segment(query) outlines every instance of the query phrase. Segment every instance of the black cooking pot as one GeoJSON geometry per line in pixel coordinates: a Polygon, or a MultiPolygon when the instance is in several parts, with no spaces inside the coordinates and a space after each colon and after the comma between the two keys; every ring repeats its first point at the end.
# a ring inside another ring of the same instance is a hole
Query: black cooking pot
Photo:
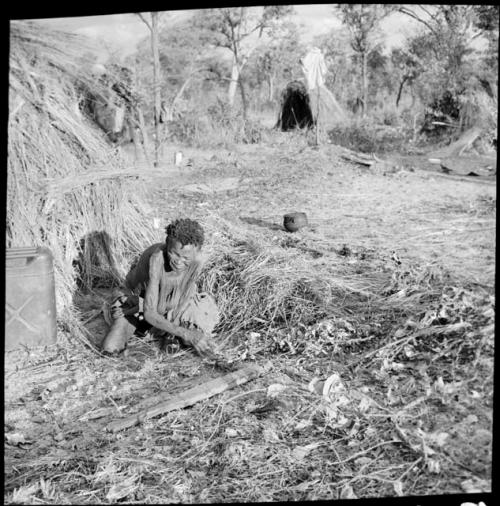
{"type": "Polygon", "coordinates": [[[283,225],[286,230],[290,232],[294,232],[308,225],[307,217],[304,212],[295,212],[289,213],[284,215],[283,225]]]}

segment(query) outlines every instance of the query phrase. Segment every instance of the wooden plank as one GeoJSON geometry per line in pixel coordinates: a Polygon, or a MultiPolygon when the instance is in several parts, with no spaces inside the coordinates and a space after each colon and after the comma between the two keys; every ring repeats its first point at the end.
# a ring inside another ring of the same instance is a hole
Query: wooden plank
{"type": "Polygon", "coordinates": [[[171,398],[145,409],[131,416],[113,421],[106,426],[106,430],[114,433],[136,425],[147,419],[166,413],[170,411],[187,407],[221,393],[226,390],[234,388],[260,376],[268,372],[271,368],[271,363],[267,362],[261,366],[254,364],[245,367],[221,377],[196,386],[171,397],[171,398]]]}

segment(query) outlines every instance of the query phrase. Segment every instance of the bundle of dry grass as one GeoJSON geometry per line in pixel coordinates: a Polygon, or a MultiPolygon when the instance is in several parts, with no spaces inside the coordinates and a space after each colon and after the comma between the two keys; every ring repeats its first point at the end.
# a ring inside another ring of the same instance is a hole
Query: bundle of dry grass
{"type": "Polygon", "coordinates": [[[375,272],[356,273],[354,268],[335,253],[319,257],[271,238],[267,234],[255,232],[240,228],[237,223],[214,217],[207,219],[205,225],[213,242],[208,246],[212,254],[202,274],[201,289],[215,294],[222,316],[220,327],[221,334],[228,336],[241,335],[241,331],[263,331],[272,338],[272,334],[279,328],[303,328],[327,317],[352,318],[361,313],[360,308],[376,300],[383,286],[387,281],[385,273],[375,272]]]}
{"type": "Polygon", "coordinates": [[[209,232],[211,256],[202,274],[200,288],[214,294],[222,315],[219,330],[222,345],[228,353],[237,355],[247,348],[250,354],[276,352],[291,355],[302,354],[314,361],[316,356],[335,349],[340,355],[353,348],[369,352],[365,358],[395,356],[410,342],[421,344],[425,350],[446,340],[457,360],[464,360],[475,342],[478,356],[488,349],[491,334],[491,296],[481,292],[478,301],[462,310],[463,303],[455,297],[456,279],[442,266],[431,264],[399,266],[375,255],[352,263],[340,254],[325,250],[318,256],[315,249],[300,248],[300,241],[289,236],[288,242],[266,233],[240,228],[236,222],[208,216],[204,224],[209,232]],[[445,316],[443,307],[451,307],[445,316]]]}
{"type": "Polygon", "coordinates": [[[126,177],[131,175],[123,167],[124,159],[107,143],[103,134],[81,115],[78,109],[76,91],[83,82],[89,89],[98,91],[88,70],[91,62],[80,55],[91,54],[92,47],[86,40],[67,33],[48,30],[32,22],[12,22],[10,44],[7,219],[6,235],[8,247],[32,245],[49,247],[54,257],[57,308],[60,322],[67,323],[74,315],[72,301],[79,275],[84,286],[91,287],[95,277],[104,274],[115,279],[121,276],[129,255],[134,254],[152,238],[145,224],[145,213],[141,198],[141,185],[136,183],[131,187],[126,177]],[[65,182],[63,189],[56,183],[65,182]]]}

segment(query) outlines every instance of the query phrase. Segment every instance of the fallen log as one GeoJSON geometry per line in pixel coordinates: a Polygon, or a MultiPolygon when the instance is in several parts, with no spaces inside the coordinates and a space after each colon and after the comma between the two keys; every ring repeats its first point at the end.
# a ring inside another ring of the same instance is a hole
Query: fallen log
{"type": "Polygon", "coordinates": [[[343,148],[340,154],[342,158],[348,161],[360,164],[360,165],[369,166],[369,167],[376,163],[377,161],[373,155],[368,155],[361,153],[355,152],[346,148],[343,148]]]}
{"type": "Polygon", "coordinates": [[[476,175],[487,176],[491,176],[495,175],[496,159],[492,157],[483,157],[462,156],[460,157],[448,157],[440,159],[440,163],[439,163],[441,171],[445,173],[451,173],[463,176],[470,176],[472,171],[476,175]]]}
{"type": "Polygon", "coordinates": [[[344,159],[352,163],[356,163],[362,166],[370,168],[374,173],[384,174],[396,172],[399,168],[389,161],[379,159],[374,153],[368,154],[355,152],[346,148],[343,148],[339,155],[344,159]]]}
{"type": "Polygon", "coordinates": [[[446,157],[459,156],[463,155],[465,151],[471,148],[475,140],[482,135],[483,131],[481,127],[475,126],[464,132],[458,140],[452,143],[448,146],[437,151],[429,155],[433,158],[442,158],[446,157]]]}
{"type": "Polygon", "coordinates": [[[254,364],[245,367],[221,377],[196,386],[173,396],[169,399],[149,407],[130,416],[110,422],[106,427],[106,430],[114,433],[136,425],[150,418],[166,413],[170,411],[187,407],[221,393],[226,390],[234,388],[258,377],[268,372],[272,364],[268,362],[261,366],[254,364]]]}
{"type": "Polygon", "coordinates": [[[496,185],[496,180],[488,179],[480,179],[476,177],[457,175],[445,173],[435,172],[427,172],[425,176],[426,179],[431,179],[435,177],[445,178],[449,180],[460,181],[470,183],[489,185],[496,185]]]}

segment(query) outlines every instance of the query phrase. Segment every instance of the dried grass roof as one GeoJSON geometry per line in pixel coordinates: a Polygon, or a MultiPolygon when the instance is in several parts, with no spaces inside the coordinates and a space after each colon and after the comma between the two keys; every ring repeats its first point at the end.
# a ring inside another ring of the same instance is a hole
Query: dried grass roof
{"type": "MultiPolygon", "coordinates": [[[[89,70],[93,62],[93,46],[87,39],[73,34],[51,30],[32,22],[11,22],[10,49],[8,145],[7,247],[31,245],[50,247],[54,257],[58,311],[70,308],[75,285],[76,272],[73,264],[89,237],[109,236],[115,252],[110,254],[116,263],[115,278],[124,268],[124,254],[140,250],[147,235],[143,221],[144,216],[140,185],[134,184],[133,195],[127,183],[131,171],[124,170],[125,160],[115,148],[108,144],[102,132],[79,112],[77,101],[77,91],[82,84],[92,91],[99,92],[89,70]],[[66,185],[63,192],[54,192],[52,187],[60,181],[74,181],[74,187],[66,185]]],[[[88,272],[91,266],[84,265],[88,272]]]]}

